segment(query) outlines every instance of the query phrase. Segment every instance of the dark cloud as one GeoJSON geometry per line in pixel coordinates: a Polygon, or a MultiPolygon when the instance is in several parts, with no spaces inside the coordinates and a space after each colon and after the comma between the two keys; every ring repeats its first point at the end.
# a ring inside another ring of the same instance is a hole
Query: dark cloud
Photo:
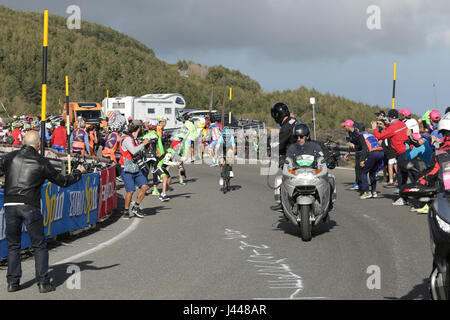
{"type": "Polygon", "coordinates": [[[284,60],[333,59],[346,59],[352,56],[378,52],[400,54],[414,53],[425,49],[449,43],[449,33],[445,26],[445,20],[450,14],[450,3],[446,0],[377,0],[226,0],[168,0],[100,1],[58,1],[54,0],[34,1],[5,1],[7,6],[29,10],[41,11],[46,7],[54,13],[67,16],[65,9],[72,4],[80,5],[83,19],[112,27],[137,39],[164,55],[172,55],[178,52],[196,52],[230,50],[246,50],[270,59],[284,60]],[[368,30],[366,23],[369,16],[366,12],[369,5],[378,5],[381,10],[381,30],[368,30]]]}

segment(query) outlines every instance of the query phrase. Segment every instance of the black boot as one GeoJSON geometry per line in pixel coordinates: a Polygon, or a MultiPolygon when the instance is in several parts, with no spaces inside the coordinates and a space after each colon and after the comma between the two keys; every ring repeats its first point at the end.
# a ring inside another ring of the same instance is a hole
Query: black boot
{"type": "Polygon", "coordinates": [[[39,283],[38,285],[40,294],[41,293],[46,293],[50,292],[55,291],[55,287],[50,283],[44,283],[46,284],[39,283]]]}

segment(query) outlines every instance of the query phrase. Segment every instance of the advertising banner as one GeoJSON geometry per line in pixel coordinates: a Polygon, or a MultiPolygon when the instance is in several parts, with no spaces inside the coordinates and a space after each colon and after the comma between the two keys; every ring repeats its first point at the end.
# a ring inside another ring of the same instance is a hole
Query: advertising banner
{"type": "MultiPolygon", "coordinates": [[[[41,212],[43,217],[44,231],[46,237],[50,238],[63,233],[84,228],[95,223],[98,216],[98,195],[100,179],[99,173],[93,173],[84,176],[79,182],[67,188],[62,188],[50,182],[44,184],[41,191],[41,212]]],[[[4,209],[3,205],[4,197],[3,190],[1,190],[0,197],[1,204],[0,219],[0,258],[7,256],[7,247],[5,230],[4,209]]],[[[22,248],[26,248],[30,246],[30,242],[28,234],[25,231],[22,235],[22,248]]]]}
{"type": "Polygon", "coordinates": [[[98,219],[104,218],[104,217],[115,209],[117,205],[116,180],[116,175],[115,166],[107,169],[100,172],[100,187],[98,211],[98,219]]]}

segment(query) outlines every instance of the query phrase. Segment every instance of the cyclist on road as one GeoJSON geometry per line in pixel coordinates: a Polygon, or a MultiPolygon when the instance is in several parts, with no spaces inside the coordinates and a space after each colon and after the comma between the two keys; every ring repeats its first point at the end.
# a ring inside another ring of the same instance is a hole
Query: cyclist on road
{"type": "Polygon", "coordinates": [[[220,170],[221,176],[219,181],[219,185],[222,186],[223,184],[223,158],[224,158],[223,154],[224,144],[226,151],[226,163],[229,164],[230,171],[229,172],[230,178],[234,178],[234,174],[232,170],[232,164],[234,160],[234,156],[236,152],[236,143],[232,132],[229,128],[225,127],[222,132],[221,136],[219,138],[215,147],[215,151],[216,155],[220,155],[219,158],[220,170]]]}

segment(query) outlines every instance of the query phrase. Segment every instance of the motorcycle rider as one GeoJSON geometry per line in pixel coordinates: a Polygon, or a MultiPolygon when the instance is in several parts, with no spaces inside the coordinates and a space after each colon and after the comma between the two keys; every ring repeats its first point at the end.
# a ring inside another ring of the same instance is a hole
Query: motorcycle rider
{"type": "Polygon", "coordinates": [[[310,131],[309,127],[305,124],[301,123],[302,124],[296,123],[296,124],[293,130],[293,135],[297,140],[297,142],[291,145],[288,149],[286,154],[286,158],[293,160],[298,156],[304,154],[317,156],[324,157],[324,153],[320,145],[314,142],[309,139],[310,135],[310,131]]]}
{"type": "MultiPolygon", "coordinates": [[[[285,162],[286,156],[286,151],[290,145],[296,142],[296,139],[293,135],[294,128],[296,123],[298,123],[296,119],[292,117],[289,108],[285,103],[281,102],[276,102],[271,109],[271,116],[280,128],[279,137],[279,160],[278,167],[281,168],[285,162]]],[[[282,210],[281,204],[271,207],[274,210],[282,210]]],[[[275,195],[280,195],[280,186],[276,186],[275,195]]],[[[277,174],[275,181],[280,181],[282,176],[277,174]]]]}

